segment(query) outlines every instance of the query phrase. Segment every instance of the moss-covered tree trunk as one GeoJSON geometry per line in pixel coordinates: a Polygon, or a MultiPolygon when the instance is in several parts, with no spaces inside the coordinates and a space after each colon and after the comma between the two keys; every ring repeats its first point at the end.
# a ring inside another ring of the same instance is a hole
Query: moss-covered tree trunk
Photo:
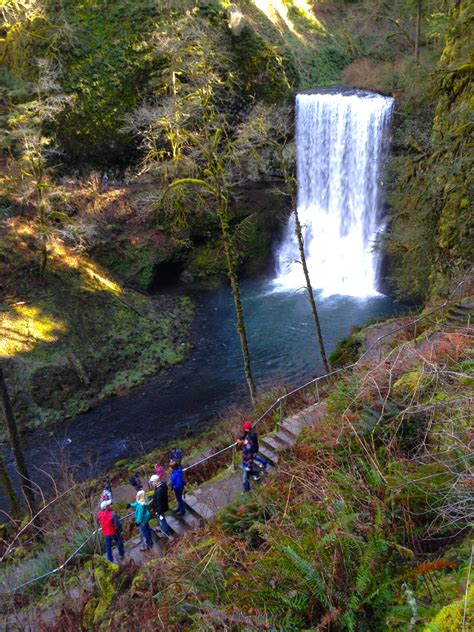
{"type": "Polygon", "coordinates": [[[318,341],[321,355],[326,372],[330,372],[330,369],[326,354],[319,318],[308,269],[305,255],[304,242],[302,231],[296,203],[294,207],[295,219],[295,231],[297,238],[299,247],[301,262],[305,278],[307,292],[317,333],[318,341]]]}
{"type": "Polygon", "coordinates": [[[239,334],[245,374],[252,404],[256,401],[256,389],[252,374],[250,362],[250,357],[246,332],[244,316],[241,300],[240,290],[236,268],[235,254],[230,233],[226,207],[223,201],[219,203],[218,214],[223,240],[227,264],[227,273],[230,281],[232,294],[234,302],[236,315],[236,327],[239,334]]]}
{"type": "Polygon", "coordinates": [[[15,491],[15,490],[7,470],[3,457],[0,454],[0,487],[3,489],[9,505],[11,514],[13,518],[20,519],[21,517],[21,507],[19,498],[15,491]]]}
{"type": "Polygon", "coordinates": [[[36,506],[32,482],[29,476],[25,458],[22,449],[20,437],[6,383],[2,366],[0,369],[0,400],[1,400],[10,441],[14,456],[22,490],[29,513],[33,517],[36,513],[36,506]]]}
{"type": "Polygon", "coordinates": [[[330,367],[326,354],[319,317],[306,259],[305,252],[303,235],[299,218],[297,202],[297,180],[290,172],[284,160],[283,154],[281,154],[280,162],[285,182],[287,186],[295,216],[295,233],[297,238],[299,249],[301,262],[305,278],[306,289],[315,325],[321,357],[326,372],[330,372],[330,367]]]}

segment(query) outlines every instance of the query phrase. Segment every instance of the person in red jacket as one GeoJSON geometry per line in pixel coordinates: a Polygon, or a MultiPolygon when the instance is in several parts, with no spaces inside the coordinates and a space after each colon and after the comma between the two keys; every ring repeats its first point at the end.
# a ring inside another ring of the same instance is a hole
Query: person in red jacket
{"type": "Polygon", "coordinates": [[[113,562],[112,547],[112,542],[115,541],[119,554],[121,560],[123,560],[125,553],[123,542],[121,536],[122,525],[112,508],[112,500],[105,500],[101,502],[100,509],[98,513],[98,520],[105,539],[106,551],[106,556],[109,562],[113,562]]]}

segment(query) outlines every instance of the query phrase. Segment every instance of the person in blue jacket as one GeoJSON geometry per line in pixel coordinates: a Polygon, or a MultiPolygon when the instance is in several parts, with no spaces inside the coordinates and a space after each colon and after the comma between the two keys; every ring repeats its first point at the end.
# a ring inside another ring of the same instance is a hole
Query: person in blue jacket
{"type": "Polygon", "coordinates": [[[175,494],[178,506],[177,515],[183,515],[186,511],[186,507],[183,499],[184,485],[183,470],[180,464],[171,460],[170,469],[171,473],[169,483],[173,489],[175,494]]]}

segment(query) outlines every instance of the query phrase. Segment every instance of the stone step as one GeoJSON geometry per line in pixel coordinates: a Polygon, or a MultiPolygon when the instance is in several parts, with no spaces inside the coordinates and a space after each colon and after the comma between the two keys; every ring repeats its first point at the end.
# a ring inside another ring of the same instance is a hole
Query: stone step
{"type": "Polygon", "coordinates": [[[180,520],[176,517],[170,514],[169,513],[166,517],[167,522],[174,533],[180,536],[185,534],[188,530],[186,524],[180,520]]]}
{"type": "Polygon", "coordinates": [[[280,424],[280,428],[292,434],[297,437],[300,433],[307,425],[307,424],[300,420],[298,421],[289,419],[284,421],[280,424]]]}
{"type": "Polygon", "coordinates": [[[471,310],[463,310],[459,308],[455,308],[457,309],[450,309],[449,312],[449,316],[466,319],[472,316],[472,314],[471,310]]]}
{"type": "Polygon", "coordinates": [[[216,511],[208,504],[202,500],[197,498],[194,494],[187,494],[185,501],[186,505],[198,516],[205,521],[211,520],[215,515],[216,511]]]}
{"type": "Polygon", "coordinates": [[[275,466],[277,463],[279,458],[277,454],[272,450],[265,445],[261,445],[259,451],[259,452],[269,463],[271,465],[275,466]]]}
{"type": "Polygon", "coordinates": [[[290,436],[285,432],[281,430],[278,430],[274,435],[275,439],[276,438],[282,443],[289,446],[293,446],[295,442],[295,437],[290,436]]]}
{"type": "Polygon", "coordinates": [[[458,310],[469,312],[473,312],[474,310],[474,303],[457,303],[459,304],[455,304],[455,308],[458,310]]]}
{"type": "Polygon", "coordinates": [[[461,315],[453,314],[448,315],[447,321],[453,323],[457,323],[460,325],[466,324],[469,322],[473,321],[474,319],[470,314],[466,313],[461,315]]]}
{"type": "Polygon", "coordinates": [[[303,428],[313,425],[322,415],[320,403],[310,407],[310,412],[306,413],[304,411],[284,420],[280,423],[280,427],[291,433],[297,437],[303,428]]]}
{"type": "Polygon", "coordinates": [[[283,449],[283,445],[272,437],[268,436],[263,438],[262,439],[260,443],[267,447],[272,451],[275,452],[279,452],[283,449]]]}
{"type": "Polygon", "coordinates": [[[201,519],[190,510],[187,510],[183,516],[179,516],[179,520],[183,522],[187,529],[194,530],[201,526],[201,519]]]}
{"type": "Polygon", "coordinates": [[[293,428],[287,425],[285,425],[285,421],[279,424],[279,430],[287,434],[290,439],[295,440],[299,433],[293,428]]]}

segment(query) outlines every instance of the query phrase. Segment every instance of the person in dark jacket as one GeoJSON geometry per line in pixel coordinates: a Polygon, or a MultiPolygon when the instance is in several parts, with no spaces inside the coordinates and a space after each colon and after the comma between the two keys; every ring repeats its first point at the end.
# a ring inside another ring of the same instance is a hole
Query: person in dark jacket
{"type": "Polygon", "coordinates": [[[170,485],[173,489],[175,494],[178,506],[177,514],[182,515],[186,512],[186,508],[185,504],[183,500],[184,484],[183,471],[181,465],[176,462],[172,461],[170,464],[170,485]]]}
{"type": "Polygon", "coordinates": [[[181,465],[182,457],[182,452],[181,448],[173,447],[169,454],[170,462],[174,462],[178,464],[179,465],[181,465]]]}
{"type": "Polygon", "coordinates": [[[254,470],[253,465],[255,449],[249,437],[244,433],[237,439],[237,445],[241,447],[242,451],[242,475],[243,489],[244,493],[250,492],[250,476],[253,476],[254,480],[259,480],[260,477],[258,473],[254,470]]]}
{"type": "Polygon", "coordinates": [[[106,551],[106,556],[109,562],[113,562],[112,547],[112,542],[115,540],[121,561],[124,557],[125,553],[123,542],[121,536],[122,526],[118,517],[112,509],[112,500],[105,500],[101,502],[100,509],[98,513],[98,520],[105,539],[106,551]]]}
{"type": "Polygon", "coordinates": [[[268,464],[267,460],[258,454],[259,450],[259,445],[257,432],[252,428],[252,423],[249,421],[243,421],[242,428],[246,435],[248,436],[254,447],[254,462],[258,462],[265,471],[268,464]]]}
{"type": "Polygon", "coordinates": [[[134,487],[137,492],[143,489],[143,485],[142,485],[139,472],[135,472],[133,477],[129,480],[129,483],[134,487]]]}
{"type": "Polygon", "coordinates": [[[113,503],[112,489],[110,482],[105,482],[104,487],[100,497],[100,502],[106,501],[109,500],[113,503]]]}
{"type": "Polygon", "coordinates": [[[154,489],[152,503],[155,513],[156,518],[159,522],[161,530],[169,537],[171,534],[170,528],[166,520],[165,515],[169,508],[168,499],[168,487],[166,481],[160,479],[158,475],[155,474],[150,477],[149,483],[154,489]]]}

